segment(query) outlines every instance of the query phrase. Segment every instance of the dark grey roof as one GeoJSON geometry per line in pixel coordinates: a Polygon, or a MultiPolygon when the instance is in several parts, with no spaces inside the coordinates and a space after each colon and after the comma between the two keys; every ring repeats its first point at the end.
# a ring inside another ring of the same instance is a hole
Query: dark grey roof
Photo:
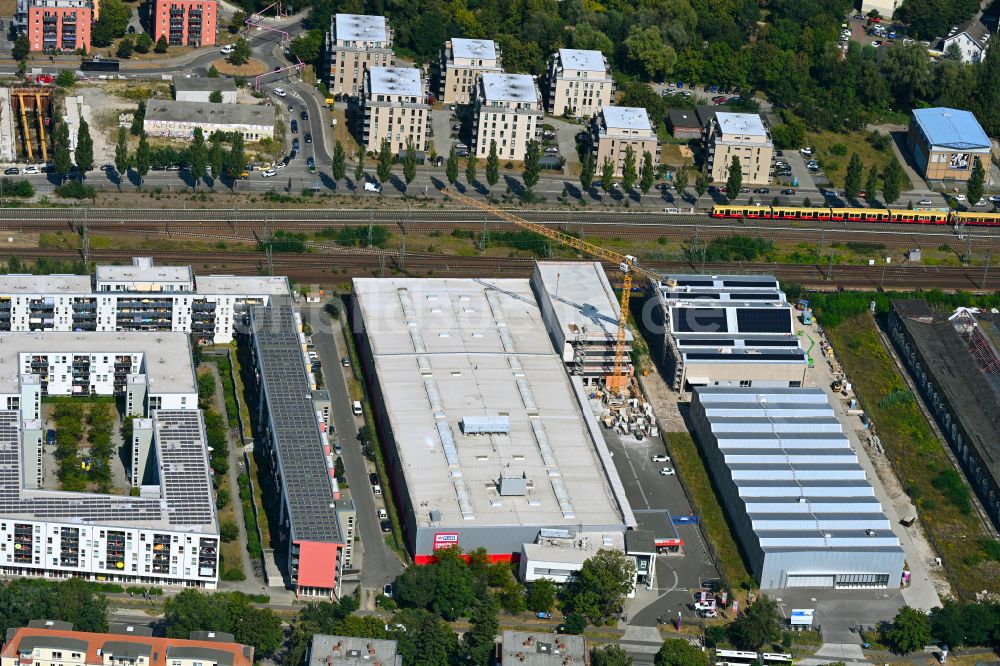
{"type": "Polygon", "coordinates": [[[74,651],[86,654],[88,648],[88,644],[86,640],[77,639],[59,636],[43,635],[31,635],[23,637],[19,640],[17,648],[19,653],[30,653],[36,648],[55,648],[74,651]]]}
{"type": "Polygon", "coordinates": [[[631,554],[640,553],[638,554],[656,553],[655,536],[652,531],[644,530],[630,530],[625,532],[625,548],[627,553],[631,554]]]}
{"type": "Polygon", "coordinates": [[[892,306],[896,313],[903,317],[933,317],[933,312],[924,300],[920,299],[893,299],[892,306]]]}
{"type": "Polygon", "coordinates": [[[188,123],[255,125],[273,127],[275,120],[275,107],[268,105],[246,104],[219,104],[208,102],[178,101],[171,100],[149,100],[145,118],[149,121],[188,123]]]}
{"type": "Polygon", "coordinates": [[[701,123],[695,111],[690,109],[671,109],[668,113],[668,120],[672,128],[696,129],[700,130],[702,127],[701,123]]]}
{"type": "Polygon", "coordinates": [[[289,303],[274,302],[271,306],[255,306],[250,309],[258,365],[272,427],[272,435],[282,488],[287,498],[292,540],[341,543],[342,536],[335,510],[332,506],[333,493],[319,429],[315,416],[302,353],[297,334],[293,309],[289,303]]]}
{"type": "Polygon", "coordinates": [[[219,631],[195,631],[190,633],[189,640],[207,641],[227,643],[235,643],[235,637],[233,634],[219,631]]]}
{"type": "Polygon", "coordinates": [[[126,635],[132,635],[146,637],[151,637],[154,635],[151,627],[141,625],[123,624],[111,624],[108,632],[109,634],[126,635]]]}
{"type": "Polygon", "coordinates": [[[111,656],[118,660],[122,659],[135,662],[140,657],[148,657],[152,652],[152,644],[128,641],[106,641],[102,646],[102,652],[104,655],[111,656]]]}
{"type": "Polygon", "coordinates": [[[974,17],[959,25],[951,35],[945,39],[950,39],[960,34],[965,33],[969,38],[980,46],[984,47],[987,43],[991,34],[989,29],[978,17],[974,17]]]}
{"type": "Polygon", "coordinates": [[[175,646],[168,646],[166,653],[167,659],[187,659],[205,662],[209,661],[222,666],[232,666],[233,662],[233,654],[229,651],[203,647],[175,646]]]}
{"type": "Polygon", "coordinates": [[[237,88],[234,79],[225,77],[218,77],[214,78],[206,77],[173,77],[173,84],[176,92],[201,91],[217,91],[235,92],[237,88]]]}
{"type": "Polygon", "coordinates": [[[73,624],[69,622],[63,621],[42,619],[30,620],[27,627],[32,628],[40,628],[58,630],[71,631],[73,628],[73,624]]]}

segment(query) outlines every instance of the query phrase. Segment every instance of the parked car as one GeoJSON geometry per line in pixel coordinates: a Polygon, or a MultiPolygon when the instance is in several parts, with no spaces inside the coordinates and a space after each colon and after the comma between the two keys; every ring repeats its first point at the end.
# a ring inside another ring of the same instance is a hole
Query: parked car
{"type": "Polygon", "coordinates": [[[988,205],[988,203],[986,199],[985,198],[981,198],[973,205],[977,207],[984,207],[988,205]]]}
{"type": "MultiPolygon", "coordinates": [[[[962,202],[966,201],[966,196],[963,194],[955,194],[953,197],[956,202],[962,202]]],[[[26,168],[25,173],[27,173],[27,169],[26,168]]]]}
{"type": "Polygon", "coordinates": [[[669,455],[661,454],[656,454],[651,457],[652,462],[666,462],[670,461],[669,455]]]}
{"type": "Polygon", "coordinates": [[[393,594],[393,587],[391,583],[386,583],[383,587],[383,596],[388,598],[392,598],[393,594]]]}
{"type": "Polygon", "coordinates": [[[292,119],[290,123],[290,128],[292,133],[298,133],[298,124],[296,120],[292,119]]]}
{"type": "Polygon", "coordinates": [[[354,415],[363,415],[363,410],[360,401],[353,401],[352,406],[352,411],[354,415]]]}
{"type": "Polygon", "coordinates": [[[294,138],[292,142],[292,147],[294,151],[298,151],[300,148],[300,143],[298,138],[294,138]]]}
{"type": "Polygon", "coordinates": [[[349,357],[346,356],[342,358],[341,362],[343,367],[350,367],[351,363],[349,357]]]}
{"type": "Polygon", "coordinates": [[[769,188],[764,187],[766,188],[757,188],[753,190],[754,193],[759,194],[767,194],[770,192],[769,188]]]}
{"type": "Polygon", "coordinates": [[[782,190],[781,194],[787,196],[795,195],[797,190],[793,189],[789,188],[789,189],[782,190]]]}
{"type": "Polygon", "coordinates": [[[4,175],[17,175],[20,173],[20,169],[17,167],[10,167],[4,170],[4,175]]]}
{"type": "Polygon", "coordinates": [[[388,518],[387,512],[385,508],[382,508],[378,509],[378,518],[381,520],[387,520],[388,518]]]}
{"type": "Polygon", "coordinates": [[[368,181],[366,181],[364,185],[364,189],[366,192],[381,193],[381,185],[368,181]]]}
{"type": "Polygon", "coordinates": [[[308,112],[304,110],[300,112],[300,117],[302,121],[308,121],[309,117],[308,112]]]}
{"type": "Polygon", "coordinates": [[[670,467],[663,467],[659,472],[661,476],[670,476],[675,475],[675,470],[670,467]]]}
{"type": "Polygon", "coordinates": [[[283,88],[277,87],[273,89],[274,94],[279,97],[285,97],[287,93],[286,92],[283,88]]]}
{"type": "Polygon", "coordinates": [[[934,205],[932,201],[928,199],[923,199],[918,202],[918,205],[923,206],[929,206],[934,205]]]}
{"type": "Polygon", "coordinates": [[[31,165],[24,168],[22,173],[25,175],[36,175],[41,173],[41,169],[37,166],[31,165]]]}
{"type": "Polygon", "coordinates": [[[805,148],[801,148],[799,152],[804,156],[812,156],[813,154],[813,149],[810,147],[803,147],[805,148]]]}
{"type": "Polygon", "coordinates": [[[266,170],[262,172],[262,177],[267,178],[272,177],[277,175],[277,170],[272,168],[266,170]]]}
{"type": "Polygon", "coordinates": [[[544,152],[548,154],[557,154],[559,151],[558,147],[547,147],[544,152]]]}
{"type": "MultiPolygon", "coordinates": [[[[387,533],[391,532],[391,524],[389,520],[380,520],[380,528],[383,533],[387,533]]],[[[391,595],[385,595],[390,597],[391,595]]]]}
{"type": "Polygon", "coordinates": [[[377,473],[373,472],[372,471],[369,475],[370,484],[372,485],[376,485],[379,483],[379,479],[377,473]]]}

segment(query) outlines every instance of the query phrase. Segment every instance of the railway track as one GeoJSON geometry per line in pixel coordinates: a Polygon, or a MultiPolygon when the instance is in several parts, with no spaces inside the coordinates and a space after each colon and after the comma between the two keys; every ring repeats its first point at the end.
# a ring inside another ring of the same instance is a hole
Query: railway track
{"type": "MultiPolygon", "coordinates": [[[[811,288],[834,290],[839,288],[871,290],[881,288],[896,290],[931,289],[978,291],[994,291],[1000,289],[1000,271],[980,268],[906,266],[800,265],[756,263],[707,263],[680,261],[645,261],[645,267],[670,272],[690,272],[752,274],[772,274],[783,280],[799,283],[811,288]]],[[[487,277],[527,277],[535,264],[532,258],[508,257],[461,257],[437,254],[411,253],[351,248],[323,254],[276,254],[272,256],[273,273],[289,275],[299,281],[327,282],[359,276],[399,274],[416,276],[487,277]]],[[[266,257],[260,252],[202,252],[152,251],[147,253],[163,264],[191,264],[198,273],[253,274],[267,273],[269,267],[266,257]]],[[[80,260],[80,251],[70,250],[18,249],[17,253],[20,258],[49,258],[65,260],[80,260]]],[[[126,262],[134,254],[132,250],[92,250],[89,260],[100,262],[126,262]]],[[[608,266],[609,273],[614,275],[615,266],[608,266]]]]}

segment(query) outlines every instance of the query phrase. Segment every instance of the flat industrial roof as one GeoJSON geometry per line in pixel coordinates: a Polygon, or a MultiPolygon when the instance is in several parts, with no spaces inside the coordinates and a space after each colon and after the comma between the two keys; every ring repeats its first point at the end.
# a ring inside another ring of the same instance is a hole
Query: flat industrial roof
{"type": "Polygon", "coordinates": [[[235,92],[237,87],[233,78],[226,77],[174,76],[172,81],[176,92],[185,92],[189,91],[198,92],[214,91],[227,92],[235,92]]]}
{"type": "Polygon", "coordinates": [[[125,353],[142,353],[144,357],[143,366],[150,392],[160,394],[183,393],[198,393],[190,360],[191,356],[189,338],[186,333],[178,332],[17,332],[0,334],[3,352],[0,356],[0,393],[17,393],[23,368],[20,354],[56,353],[98,355],[109,355],[125,353]]]}
{"type": "Polygon", "coordinates": [[[387,41],[387,19],[383,16],[369,15],[339,14],[334,17],[335,39],[347,41],[382,42],[387,41]]]}
{"type": "Polygon", "coordinates": [[[529,666],[564,666],[568,664],[586,664],[588,655],[584,636],[505,630],[502,635],[502,663],[529,666]]]}
{"type": "Polygon", "coordinates": [[[384,666],[402,666],[402,656],[397,649],[397,641],[362,637],[356,637],[315,634],[311,640],[309,648],[307,666],[366,666],[370,664],[380,664],[384,666]]]}
{"type": "Polygon", "coordinates": [[[15,296],[19,294],[50,294],[55,295],[71,293],[92,293],[94,289],[89,275],[68,275],[62,274],[42,275],[8,274],[0,276],[0,294],[15,296]]]}
{"type": "Polygon", "coordinates": [[[373,67],[368,70],[370,82],[370,92],[374,94],[394,95],[416,97],[422,97],[423,93],[420,72],[418,68],[404,67],[373,67]]]}
{"type": "Polygon", "coordinates": [[[623,130],[640,130],[651,131],[652,127],[646,109],[637,107],[604,106],[602,109],[602,115],[604,119],[605,125],[608,130],[616,129],[623,130]]]}
{"type": "MultiPolygon", "coordinates": [[[[557,322],[567,339],[575,339],[578,335],[597,340],[614,340],[617,336],[620,305],[600,262],[551,262],[541,261],[536,265],[557,322]]],[[[633,339],[631,330],[626,329],[626,340],[630,343],[633,339]]]]}
{"type": "Polygon", "coordinates": [[[225,295],[248,296],[261,295],[276,296],[289,294],[289,286],[287,278],[283,276],[241,276],[209,275],[196,277],[196,283],[197,293],[201,295],[225,295]]]}
{"type": "Polygon", "coordinates": [[[513,74],[488,72],[480,75],[486,101],[505,101],[527,103],[538,103],[538,91],[532,76],[525,74],[513,74]]]}
{"type": "MultiPolygon", "coordinates": [[[[95,272],[97,282],[192,282],[194,278],[191,266],[147,266],[125,265],[121,266],[113,265],[97,265],[95,272]]],[[[186,101],[179,104],[188,104],[186,101]]]]}
{"type": "Polygon", "coordinates": [[[559,49],[559,57],[560,63],[564,69],[573,70],[602,72],[606,71],[605,59],[601,51],[593,50],[566,49],[559,49]]]}
{"type": "Polygon", "coordinates": [[[622,486],[580,385],[571,383],[560,357],[555,353],[529,282],[521,279],[354,279],[354,292],[371,348],[380,391],[398,455],[418,527],[435,525],[615,527],[635,521],[624,497],[611,489],[622,486]],[[506,433],[465,434],[468,419],[493,416],[504,422],[506,433]],[[526,480],[527,489],[514,496],[501,496],[497,488],[500,477],[526,480]]]}
{"type": "Polygon", "coordinates": [[[202,102],[150,99],[147,105],[146,120],[181,123],[190,123],[196,126],[200,123],[213,124],[247,125],[273,127],[275,123],[275,106],[260,104],[219,104],[208,102],[202,102]]]}
{"type": "Polygon", "coordinates": [[[756,388],[696,387],[692,411],[699,437],[711,460],[717,483],[735,486],[759,546],[773,549],[792,548],[847,549],[869,546],[901,548],[880,505],[870,500],[873,490],[833,411],[825,392],[817,388],[756,388]],[[779,434],[784,432],[816,437],[827,445],[807,450],[797,446],[786,448],[779,434]],[[858,504],[851,513],[828,501],[830,497],[853,497],[858,504]],[[748,447],[745,440],[754,437],[758,425],[763,425],[768,436],[757,446],[748,447]],[[836,422],[835,439],[831,438],[832,427],[815,427],[829,421],[836,422]],[[800,510],[790,510],[787,503],[798,503],[800,510]],[[733,439],[733,431],[743,433],[743,439],[733,439]],[[715,436],[721,430],[726,436],[715,436]]]}
{"type": "Polygon", "coordinates": [[[333,489],[309,387],[293,309],[289,302],[250,307],[258,369],[263,383],[267,406],[273,429],[271,433],[283,489],[287,499],[292,541],[340,543],[343,537],[334,505],[333,489]]]}
{"type": "Polygon", "coordinates": [[[989,150],[991,146],[990,140],[972,112],[944,107],[913,109],[914,118],[930,145],[948,149],[963,150],[989,150]]]}
{"type": "Polygon", "coordinates": [[[480,39],[454,38],[451,40],[452,48],[452,53],[454,58],[467,58],[472,59],[495,60],[497,56],[496,45],[494,40],[480,39]]]}
{"type": "Polygon", "coordinates": [[[752,113],[737,113],[719,112],[715,115],[720,128],[724,134],[741,134],[755,136],[766,136],[766,132],[760,115],[752,113]]]}

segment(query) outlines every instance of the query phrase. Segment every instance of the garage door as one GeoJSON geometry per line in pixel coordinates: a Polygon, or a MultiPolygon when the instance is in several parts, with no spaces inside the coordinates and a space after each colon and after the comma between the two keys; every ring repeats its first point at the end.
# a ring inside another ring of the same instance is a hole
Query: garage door
{"type": "Polygon", "coordinates": [[[801,575],[789,574],[787,581],[787,588],[834,588],[834,575],[801,575]]]}

